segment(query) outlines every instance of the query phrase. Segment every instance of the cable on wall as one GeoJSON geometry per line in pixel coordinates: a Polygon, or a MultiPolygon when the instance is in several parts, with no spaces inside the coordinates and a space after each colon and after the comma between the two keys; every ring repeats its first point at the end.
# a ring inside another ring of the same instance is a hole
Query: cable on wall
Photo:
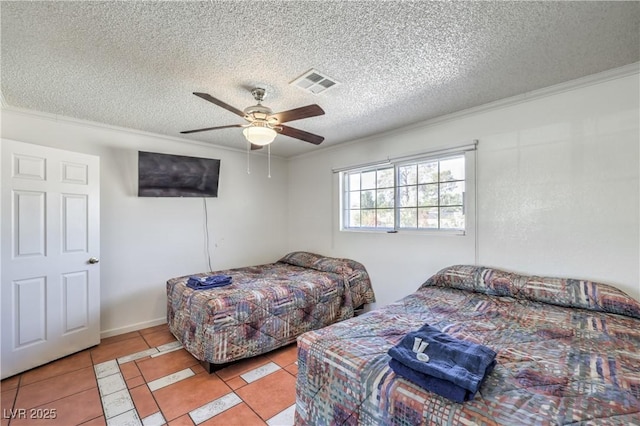
{"type": "Polygon", "coordinates": [[[205,250],[209,271],[209,273],[213,271],[211,259],[210,246],[209,238],[208,217],[208,213],[206,199],[207,198],[203,197],[204,215],[204,230],[205,235],[204,239],[205,245],[205,250]]]}

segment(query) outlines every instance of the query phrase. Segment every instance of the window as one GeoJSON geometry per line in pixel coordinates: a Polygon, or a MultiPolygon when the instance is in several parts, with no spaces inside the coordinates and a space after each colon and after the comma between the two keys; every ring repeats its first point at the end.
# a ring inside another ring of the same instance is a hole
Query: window
{"type": "Polygon", "coordinates": [[[346,215],[345,228],[377,228],[390,229],[394,228],[395,200],[394,167],[385,167],[385,168],[345,173],[345,195],[346,215]]]}
{"type": "Polygon", "coordinates": [[[343,176],[342,208],[343,212],[343,229],[418,230],[456,230],[460,231],[465,229],[465,157],[463,153],[451,156],[407,161],[344,171],[343,176]]]}

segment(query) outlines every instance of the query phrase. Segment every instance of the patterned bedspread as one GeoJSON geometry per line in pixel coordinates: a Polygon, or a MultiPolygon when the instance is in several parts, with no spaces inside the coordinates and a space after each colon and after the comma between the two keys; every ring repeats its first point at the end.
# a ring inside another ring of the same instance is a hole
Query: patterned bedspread
{"type": "MultiPolygon", "coordinates": [[[[363,265],[352,260],[331,258],[304,252],[292,252],[275,263],[214,272],[232,277],[232,285],[208,290],[194,290],[186,286],[187,276],[170,279],[167,283],[167,319],[170,330],[189,352],[200,360],[216,364],[221,364],[267,352],[295,341],[296,337],[307,331],[317,329],[354,316],[354,308],[375,300],[368,274],[363,265]]],[[[190,276],[205,276],[210,274],[201,273],[190,276]]]]}
{"type": "Polygon", "coordinates": [[[640,304],[615,288],[595,282],[519,275],[488,268],[456,265],[433,276],[413,294],[395,303],[344,322],[302,335],[299,340],[296,425],[458,425],[591,424],[640,425],[640,304]],[[388,365],[387,351],[409,331],[417,329],[426,322],[458,338],[486,345],[498,352],[497,365],[472,401],[458,404],[431,393],[394,374],[388,365]]]}

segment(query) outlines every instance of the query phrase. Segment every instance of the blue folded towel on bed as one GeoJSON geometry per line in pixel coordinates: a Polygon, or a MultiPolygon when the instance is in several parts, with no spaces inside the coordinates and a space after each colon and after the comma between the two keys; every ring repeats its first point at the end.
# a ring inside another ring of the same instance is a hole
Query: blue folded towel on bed
{"type": "Polygon", "coordinates": [[[232,277],[227,275],[214,275],[212,276],[202,277],[198,277],[192,276],[188,278],[186,285],[193,289],[201,289],[201,290],[214,288],[221,287],[231,284],[232,280],[232,277]]]}
{"type": "Polygon", "coordinates": [[[414,383],[427,390],[459,403],[472,399],[474,395],[469,391],[446,380],[441,379],[421,373],[408,367],[392,358],[389,363],[392,370],[398,375],[414,383]]]}
{"type": "Polygon", "coordinates": [[[496,352],[485,346],[457,339],[425,323],[419,330],[408,333],[398,344],[390,349],[388,353],[397,363],[390,364],[391,368],[398,374],[429,390],[459,402],[472,399],[475,395],[486,377],[493,369],[495,365],[496,352]],[[440,379],[434,381],[430,378],[440,379]]]}

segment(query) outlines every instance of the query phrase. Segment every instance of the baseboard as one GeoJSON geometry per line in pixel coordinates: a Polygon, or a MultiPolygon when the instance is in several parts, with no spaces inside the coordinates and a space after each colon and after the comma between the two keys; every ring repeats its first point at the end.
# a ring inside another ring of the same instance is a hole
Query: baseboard
{"type": "Polygon", "coordinates": [[[124,327],[116,328],[108,330],[101,331],[100,335],[101,339],[118,335],[151,327],[167,323],[166,318],[160,318],[158,319],[152,320],[138,323],[124,327]]]}

